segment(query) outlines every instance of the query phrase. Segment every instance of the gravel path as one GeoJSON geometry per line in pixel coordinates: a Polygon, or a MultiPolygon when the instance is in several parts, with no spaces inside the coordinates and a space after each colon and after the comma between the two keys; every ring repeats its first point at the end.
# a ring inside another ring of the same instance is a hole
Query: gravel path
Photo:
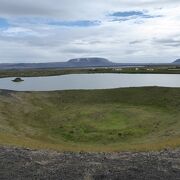
{"type": "Polygon", "coordinates": [[[89,180],[93,179],[98,180],[154,180],[180,180],[180,149],[174,150],[166,150],[159,152],[154,152],[132,153],[128,152],[116,153],[73,153],[67,152],[63,153],[59,153],[51,151],[45,151],[16,148],[4,147],[0,146],[0,180],[4,180],[8,179],[13,180],[22,180],[26,179],[31,180],[77,180],[89,180]]]}

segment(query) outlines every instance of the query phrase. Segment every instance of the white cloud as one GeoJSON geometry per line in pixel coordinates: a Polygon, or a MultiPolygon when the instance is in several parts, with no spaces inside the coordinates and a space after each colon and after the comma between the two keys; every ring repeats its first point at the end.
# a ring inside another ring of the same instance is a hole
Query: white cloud
{"type": "Polygon", "coordinates": [[[175,45],[180,35],[179,31],[180,27],[180,21],[179,23],[180,14],[179,10],[180,6],[179,0],[163,0],[159,1],[153,0],[141,0],[137,1],[127,0],[90,0],[92,1],[84,0],[41,0],[37,1],[33,0],[16,0],[12,1],[8,0],[0,0],[0,17],[9,20],[9,27],[0,29],[0,62],[36,62],[59,61],[65,61],[71,58],[95,56],[105,57],[117,62],[170,62],[179,56],[180,46],[173,46],[173,40],[175,45]],[[158,17],[145,19],[138,17],[120,22],[113,22],[111,17],[107,15],[113,12],[119,12],[121,11],[142,11],[150,15],[158,17]],[[94,21],[101,21],[101,24],[94,26],[69,26],[51,25],[46,22],[53,21],[83,21],[81,20],[94,21]],[[171,40],[171,45],[167,46],[166,39],[171,40]]]}

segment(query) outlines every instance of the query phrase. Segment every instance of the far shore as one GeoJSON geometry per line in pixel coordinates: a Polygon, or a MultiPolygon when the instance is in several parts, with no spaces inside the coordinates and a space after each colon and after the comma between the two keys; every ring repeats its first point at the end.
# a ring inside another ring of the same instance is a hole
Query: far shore
{"type": "Polygon", "coordinates": [[[178,67],[128,67],[130,68],[124,67],[125,68],[117,67],[99,67],[79,68],[71,68],[59,69],[61,68],[56,69],[52,68],[48,69],[24,69],[16,70],[18,69],[6,70],[0,70],[0,78],[11,77],[32,77],[51,76],[61,75],[72,74],[76,74],[93,73],[119,73],[138,74],[180,74],[180,67],[176,66],[178,67]]]}

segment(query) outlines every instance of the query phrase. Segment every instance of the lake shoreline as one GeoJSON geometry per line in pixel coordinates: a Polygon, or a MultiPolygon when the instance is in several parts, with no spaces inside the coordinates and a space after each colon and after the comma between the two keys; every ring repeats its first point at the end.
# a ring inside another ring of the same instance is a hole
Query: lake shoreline
{"type": "Polygon", "coordinates": [[[85,89],[83,90],[108,89],[120,88],[141,87],[157,86],[160,87],[180,87],[180,74],[131,74],[99,73],[95,73],[91,74],[89,73],[87,74],[70,74],[55,76],[28,77],[23,77],[23,81],[19,81],[19,83],[11,82],[15,79],[22,79],[17,77],[9,78],[4,78],[0,79],[0,89],[6,89],[18,91],[44,91],[67,90],[78,90],[85,89]]]}
{"type": "Polygon", "coordinates": [[[99,68],[95,67],[89,68],[77,68],[53,69],[25,69],[23,70],[24,69],[17,70],[19,69],[5,70],[0,70],[0,78],[11,77],[16,77],[14,76],[21,77],[34,77],[53,76],[60,75],[77,74],[81,74],[88,73],[86,74],[102,73],[106,73],[125,74],[180,74],[180,66],[177,66],[177,68],[173,69],[172,68],[168,69],[168,67],[162,67],[160,68],[156,67],[152,69],[151,67],[141,68],[124,68],[120,67],[112,68],[99,68]]]}

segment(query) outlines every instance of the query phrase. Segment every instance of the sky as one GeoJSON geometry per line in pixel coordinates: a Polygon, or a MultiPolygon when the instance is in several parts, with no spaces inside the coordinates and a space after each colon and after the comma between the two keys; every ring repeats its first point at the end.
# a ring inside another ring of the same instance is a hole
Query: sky
{"type": "Polygon", "coordinates": [[[91,0],[0,0],[0,63],[57,62],[61,62],[66,61],[72,58],[95,57],[103,57],[115,62],[124,63],[139,63],[143,62],[162,63],[171,62],[180,57],[180,0],[91,0]]]}

